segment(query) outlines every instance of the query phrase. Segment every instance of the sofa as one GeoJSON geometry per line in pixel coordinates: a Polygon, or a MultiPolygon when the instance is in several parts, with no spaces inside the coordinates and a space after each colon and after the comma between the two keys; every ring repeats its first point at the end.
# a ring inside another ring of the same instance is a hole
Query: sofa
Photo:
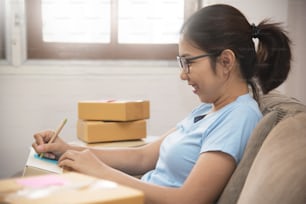
{"type": "Polygon", "coordinates": [[[222,193],[217,202],[219,204],[306,204],[306,106],[297,100],[275,91],[266,95],[260,96],[259,102],[263,117],[254,130],[246,147],[243,157],[222,193]]]}

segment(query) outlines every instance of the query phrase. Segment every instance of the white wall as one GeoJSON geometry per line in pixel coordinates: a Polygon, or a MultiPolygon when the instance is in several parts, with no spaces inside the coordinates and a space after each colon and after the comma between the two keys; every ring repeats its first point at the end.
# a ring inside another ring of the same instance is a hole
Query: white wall
{"type": "Polygon", "coordinates": [[[248,19],[250,23],[255,23],[256,25],[262,20],[266,18],[270,18],[272,20],[283,22],[284,22],[286,25],[287,21],[288,0],[234,0],[202,0],[204,6],[212,4],[229,4],[239,9],[246,17],[248,19]]]}
{"type": "Polygon", "coordinates": [[[286,93],[301,100],[306,104],[306,89],[305,91],[306,83],[305,79],[306,75],[306,70],[305,66],[306,62],[306,43],[305,39],[306,27],[306,13],[305,15],[306,7],[306,0],[289,0],[288,3],[288,30],[290,34],[292,41],[293,53],[292,70],[284,88],[286,93]]]}
{"type": "MultiPolygon", "coordinates": [[[[33,141],[32,134],[40,130],[55,128],[64,117],[68,117],[68,122],[63,130],[62,135],[65,139],[70,141],[76,139],[77,102],[81,100],[102,99],[147,99],[151,101],[151,117],[148,121],[148,135],[160,135],[174,125],[192,109],[198,102],[197,97],[192,94],[190,88],[179,79],[179,71],[175,61],[171,62],[88,62],[81,63],[75,62],[52,62],[22,61],[22,45],[11,47],[13,63],[18,66],[13,66],[4,62],[0,62],[0,139],[0,178],[7,177],[12,175],[23,168],[28,154],[28,149],[33,141]]],[[[272,17],[277,21],[284,21],[287,26],[288,12],[288,0],[273,0],[267,1],[263,0],[249,1],[227,0],[229,1],[207,1],[212,3],[219,2],[232,3],[245,12],[250,21],[257,23],[264,17],[272,17]]],[[[280,89],[285,93],[296,97],[306,103],[304,75],[306,76],[305,69],[302,68],[300,61],[305,60],[304,54],[300,54],[295,60],[294,74],[289,76],[289,81],[280,89]]],[[[305,51],[305,41],[297,41],[298,48],[305,51]]],[[[13,38],[20,35],[21,30],[14,31],[13,38]]],[[[305,24],[300,24],[301,29],[305,32],[305,24]]],[[[294,16],[291,22],[296,22],[294,16]]],[[[293,35],[295,41],[298,35],[293,35]]]]}
{"type": "MultiPolygon", "coordinates": [[[[179,69],[166,67],[162,68],[158,67],[144,67],[135,68],[119,68],[111,67],[112,72],[102,69],[89,67],[86,71],[74,70],[80,67],[65,68],[57,73],[37,74],[33,73],[29,74],[0,74],[0,91],[1,95],[0,104],[0,111],[1,115],[0,122],[0,134],[1,138],[0,149],[0,156],[1,166],[1,177],[9,176],[17,171],[22,169],[26,160],[28,149],[33,141],[32,134],[40,130],[56,128],[61,120],[67,116],[68,122],[61,134],[68,142],[76,139],[77,102],[81,100],[122,99],[146,99],[150,100],[151,110],[151,117],[148,121],[148,135],[159,135],[171,128],[193,108],[198,102],[197,98],[185,84],[179,78],[179,69]],[[111,73],[115,70],[119,73],[111,73]]],[[[33,69],[33,64],[28,67],[18,68],[11,69],[33,69]]],[[[44,69],[42,65],[36,69],[44,69]]],[[[48,67],[49,70],[53,68],[48,67]]]]}

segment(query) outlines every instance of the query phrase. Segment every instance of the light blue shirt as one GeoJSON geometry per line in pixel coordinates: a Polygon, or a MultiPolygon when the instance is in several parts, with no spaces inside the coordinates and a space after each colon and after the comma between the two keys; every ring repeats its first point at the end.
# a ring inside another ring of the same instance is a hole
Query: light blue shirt
{"type": "Polygon", "coordinates": [[[227,105],[221,109],[215,112],[207,114],[212,108],[212,104],[201,104],[188,116],[177,125],[177,129],[171,134],[167,136],[161,144],[159,157],[155,169],[148,172],[142,177],[143,181],[163,186],[174,187],[180,187],[188,176],[199,157],[201,153],[212,151],[220,151],[229,154],[235,159],[236,163],[239,163],[250,135],[258,122],[263,117],[256,102],[248,93],[239,97],[233,102],[227,105]],[[197,122],[193,122],[196,116],[208,114],[205,117],[197,122]]]}

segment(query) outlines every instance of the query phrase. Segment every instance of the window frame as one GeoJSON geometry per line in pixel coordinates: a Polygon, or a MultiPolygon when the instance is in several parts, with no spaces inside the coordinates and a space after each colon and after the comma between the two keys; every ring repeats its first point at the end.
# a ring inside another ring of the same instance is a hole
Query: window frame
{"type": "MultiPolygon", "coordinates": [[[[111,4],[111,20],[111,42],[108,44],[80,43],[47,43],[42,41],[42,29],[41,6],[41,0],[27,0],[25,3],[26,12],[27,42],[27,59],[63,59],[96,60],[107,59],[114,60],[112,59],[137,60],[164,60],[175,59],[178,52],[178,44],[119,44],[116,42],[117,36],[117,9],[117,0],[113,0],[111,4]]],[[[185,19],[193,12],[199,8],[200,2],[199,0],[184,0],[184,17],[185,19]]]]}
{"type": "Polygon", "coordinates": [[[6,48],[5,41],[6,43],[6,38],[5,17],[5,3],[6,2],[2,1],[0,3],[0,34],[0,60],[5,60],[6,58],[6,48]]]}

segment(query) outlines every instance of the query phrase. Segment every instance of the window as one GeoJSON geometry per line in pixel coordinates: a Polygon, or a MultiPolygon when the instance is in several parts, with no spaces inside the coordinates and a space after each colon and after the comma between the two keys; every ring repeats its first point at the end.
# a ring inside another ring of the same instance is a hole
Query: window
{"type": "Polygon", "coordinates": [[[111,4],[110,0],[87,0],[79,1],[63,0],[57,1],[45,0],[41,0],[42,34],[43,42],[76,43],[110,43],[110,16],[111,4]]]}
{"type": "Polygon", "coordinates": [[[5,29],[4,16],[5,18],[4,11],[5,11],[4,6],[4,1],[0,1],[0,59],[4,59],[6,58],[5,47],[5,29]]]}
{"type": "Polygon", "coordinates": [[[27,54],[29,59],[174,59],[177,54],[177,44],[179,36],[179,30],[186,16],[191,12],[191,7],[187,7],[186,2],[195,4],[195,0],[190,1],[183,0],[105,0],[26,0],[27,22],[27,54]]]}

